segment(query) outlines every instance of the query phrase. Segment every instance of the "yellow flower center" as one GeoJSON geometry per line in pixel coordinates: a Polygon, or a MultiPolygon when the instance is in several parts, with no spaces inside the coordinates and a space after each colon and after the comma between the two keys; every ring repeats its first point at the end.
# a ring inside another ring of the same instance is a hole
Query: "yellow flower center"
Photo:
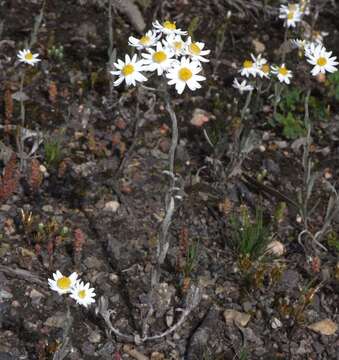
{"type": "Polygon", "coordinates": [[[161,63],[165,61],[167,58],[167,56],[165,52],[163,51],[158,51],[153,54],[153,61],[157,63],[161,63]]]}
{"type": "Polygon", "coordinates": [[[128,64],[124,66],[121,71],[124,76],[126,76],[131,75],[134,71],[135,70],[133,65],[132,64],[128,64]]]}
{"type": "Polygon", "coordinates": [[[188,81],[193,75],[191,70],[185,67],[184,67],[179,70],[179,76],[180,80],[184,81],[188,81]]]}
{"type": "Polygon", "coordinates": [[[298,8],[297,7],[296,4],[289,4],[288,7],[289,10],[294,11],[298,8]]]}
{"type": "Polygon", "coordinates": [[[81,290],[78,292],[78,296],[80,299],[84,299],[86,296],[86,291],[85,290],[81,290]]]}
{"type": "Polygon", "coordinates": [[[201,51],[200,47],[195,43],[191,43],[189,46],[189,51],[194,55],[199,55],[201,51]]]}
{"type": "Polygon", "coordinates": [[[253,62],[249,60],[245,60],[243,63],[243,68],[248,69],[253,67],[253,62]]]}
{"type": "Polygon", "coordinates": [[[279,74],[283,76],[286,76],[288,73],[288,71],[286,67],[280,67],[279,70],[279,74]]]}
{"type": "Polygon", "coordinates": [[[143,45],[147,45],[150,44],[150,40],[151,40],[149,36],[145,35],[141,37],[139,41],[139,43],[143,45]]]}
{"type": "Polygon", "coordinates": [[[263,64],[261,70],[266,74],[268,74],[270,72],[270,68],[269,64],[263,64]]]}
{"type": "Polygon", "coordinates": [[[323,57],[319,57],[317,61],[317,65],[321,66],[325,66],[327,63],[327,59],[323,57]]]}
{"type": "Polygon", "coordinates": [[[175,30],[176,28],[176,24],[174,22],[166,21],[163,23],[163,27],[169,30],[175,30]]]}
{"type": "Polygon", "coordinates": [[[180,50],[182,47],[182,42],[178,41],[175,41],[173,44],[174,48],[178,50],[180,50]]]}
{"type": "Polygon", "coordinates": [[[56,283],[57,283],[58,288],[63,289],[61,290],[65,290],[69,288],[70,288],[71,282],[71,280],[67,277],[60,277],[62,278],[58,279],[56,283]]]}
{"type": "Polygon", "coordinates": [[[30,51],[25,55],[25,59],[28,60],[32,60],[33,58],[33,56],[31,52],[30,51]]]}
{"type": "Polygon", "coordinates": [[[290,20],[292,20],[294,17],[294,11],[289,11],[287,15],[287,19],[290,20]]]}

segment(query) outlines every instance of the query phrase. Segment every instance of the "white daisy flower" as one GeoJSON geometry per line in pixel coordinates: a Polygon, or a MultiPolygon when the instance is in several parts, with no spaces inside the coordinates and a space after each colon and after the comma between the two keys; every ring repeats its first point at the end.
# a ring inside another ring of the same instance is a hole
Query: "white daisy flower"
{"type": "Polygon", "coordinates": [[[137,48],[137,50],[139,50],[150,47],[155,46],[159,38],[159,34],[156,33],[150,30],[151,31],[149,31],[139,39],[132,36],[129,37],[129,42],[128,40],[129,45],[137,48]]]}
{"type": "Polygon", "coordinates": [[[94,291],[94,288],[90,288],[90,283],[84,284],[84,282],[78,281],[73,288],[70,297],[76,300],[77,304],[83,305],[87,308],[90,304],[95,302],[94,298],[96,295],[94,291]]]}
{"type": "Polygon", "coordinates": [[[251,56],[252,60],[246,59],[243,63],[242,68],[238,71],[240,72],[242,76],[248,77],[251,75],[255,77],[258,73],[258,68],[256,64],[257,60],[253,54],[251,54],[251,56]]]}
{"type": "Polygon", "coordinates": [[[337,71],[336,67],[339,63],[336,61],[337,57],[331,57],[332,53],[331,51],[329,52],[325,50],[327,49],[320,44],[316,45],[313,44],[305,53],[306,59],[310,64],[315,65],[311,71],[312,75],[315,76],[320,73],[328,72],[332,73],[337,71]]]}
{"type": "Polygon", "coordinates": [[[118,86],[125,80],[127,86],[133,85],[134,86],[136,85],[136,81],[142,82],[147,81],[147,78],[141,74],[141,71],[145,70],[144,66],[144,61],[142,60],[137,61],[137,55],[135,54],[132,59],[126,53],[125,58],[125,62],[119,59],[117,63],[114,64],[114,68],[119,69],[109,72],[113,75],[119,75],[118,79],[113,83],[114,86],[118,86]]]}
{"type": "Polygon", "coordinates": [[[296,49],[296,48],[304,50],[302,49],[304,49],[311,44],[310,43],[310,42],[304,39],[305,40],[297,39],[291,39],[290,42],[292,45],[292,47],[296,49]]]}
{"type": "Polygon", "coordinates": [[[285,64],[283,64],[279,67],[276,66],[272,67],[272,73],[277,74],[277,76],[280,82],[288,84],[290,84],[290,78],[292,78],[293,77],[292,72],[286,68],[285,64]]]}
{"type": "Polygon", "coordinates": [[[267,63],[263,64],[259,69],[258,67],[258,73],[261,78],[266,77],[264,78],[269,78],[270,76],[271,68],[269,64],[267,63]]]}
{"type": "Polygon", "coordinates": [[[61,295],[63,294],[70,293],[75,285],[77,281],[78,276],[76,272],[74,272],[69,276],[68,277],[63,275],[62,274],[58,269],[53,275],[53,279],[55,280],[49,279],[48,278],[48,283],[50,287],[52,290],[57,292],[61,295]]]}
{"type": "Polygon", "coordinates": [[[246,80],[243,80],[240,84],[236,78],[234,78],[233,85],[233,87],[239,90],[240,94],[243,94],[243,92],[247,91],[251,91],[255,88],[251,85],[249,83],[248,85],[246,80]]]}
{"type": "Polygon", "coordinates": [[[190,38],[189,36],[186,42],[186,55],[188,55],[193,59],[191,60],[196,60],[202,62],[209,62],[209,60],[204,57],[210,53],[210,50],[203,50],[205,44],[201,42],[192,42],[191,36],[190,38]]]}
{"type": "Polygon", "coordinates": [[[185,52],[185,43],[182,39],[180,35],[171,34],[167,36],[165,40],[163,40],[163,43],[165,46],[173,51],[175,56],[180,56],[184,54],[185,52]]]}
{"type": "Polygon", "coordinates": [[[156,50],[152,49],[147,49],[148,53],[143,53],[145,68],[146,71],[153,71],[157,70],[157,73],[159,76],[171,66],[174,60],[173,57],[174,53],[170,49],[165,47],[159,41],[156,46],[156,50]]]}
{"type": "Polygon", "coordinates": [[[192,61],[188,58],[182,56],[181,60],[174,63],[172,69],[171,67],[166,75],[166,77],[171,80],[167,83],[170,85],[175,85],[177,92],[181,95],[187,85],[189,89],[193,91],[202,87],[198,82],[206,80],[206,78],[197,74],[202,70],[200,63],[196,61],[192,61]]]}
{"type": "Polygon", "coordinates": [[[301,21],[302,13],[301,14],[299,5],[295,4],[289,4],[288,6],[282,5],[281,4],[279,18],[284,19],[287,27],[295,27],[297,23],[301,21]]]}
{"type": "Polygon", "coordinates": [[[165,34],[166,35],[172,34],[181,35],[185,35],[188,33],[185,31],[180,30],[182,29],[178,29],[176,28],[176,24],[177,23],[166,20],[161,25],[157,19],[154,23],[153,21],[153,26],[156,30],[157,32],[161,32],[165,34]]]}
{"type": "Polygon", "coordinates": [[[40,59],[38,59],[39,54],[32,54],[32,53],[29,49],[25,49],[23,50],[18,52],[17,56],[20,62],[23,62],[33,66],[40,61],[42,60],[40,59]]]}
{"type": "Polygon", "coordinates": [[[257,74],[262,78],[264,77],[269,78],[270,71],[270,67],[268,63],[267,65],[267,60],[261,56],[263,55],[261,54],[259,54],[256,58],[252,53],[251,55],[252,59],[257,70],[257,74]]]}

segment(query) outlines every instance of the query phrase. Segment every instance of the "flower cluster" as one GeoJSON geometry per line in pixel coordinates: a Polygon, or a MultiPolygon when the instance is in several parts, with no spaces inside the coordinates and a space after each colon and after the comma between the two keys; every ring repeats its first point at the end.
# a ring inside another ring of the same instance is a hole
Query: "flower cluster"
{"type": "MultiPolygon", "coordinates": [[[[325,47],[321,44],[296,39],[291,42],[296,47],[303,50],[307,62],[314,66],[311,71],[311,75],[315,76],[321,73],[323,74],[327,72],[332,73],[338,70],[336,67],[339,63],[336,61],[337,57],[332,55],[332,51],[327,51],[325,47]]],[[[281,83],[290,84],[290,81],[293,76],[292,71],[288,69],[284,63],[279,66],[274,65],[270,66],[265,58],[260,54],[256,57],[251,53],[251,59],[247,59],[243,62],[242,67],[239,71],[241,75],[247,78],[251,77],[270,78],[270,74],[274,74],[281,83]]],[[[234,78],[233,87],[239,90],[241,94],[245,91],[251,91],[255,88],[244,79],[241,83],[236,79],[234,78]]]]}
{"type": "Polygon", "coordinates": [[[22,62],[30,65],[33,66],[40,61],[42,60],[38,58],[39,54],[33,54],[29,49],[25,49],[23,50],[18,52],[17,56],[20,62],[22,62]]]}
{"type": "MultiPolygon", "coordinates": [[[[290,84],[290,80],[293,76],[291,71],[287,69],[286,65],[284,63],[279,66],[272,66],[268,63],[267,59],[263,58],[261,54],[256,57],[251,53],[251,59],[247,59],[243,62],[242,67],[239,71],[241,75],[247,78],[251,77],[255,78],[257,77],[269,79],[273,73],[275,74],[280,82],[290,84]]],[[[237,89],[242,93],[245,91],[251,91],[255,88],[252,85],[248,84],[246,80],[244,80],[240,83],[235,77],[233,84],[233,87],[237,89]]]]}
{"type": "Polygon", "coordinates": [[[114,65],[114,69],[111,74],[119,77],[113,82],[114,86],[119,86],[124,80],[127,86],[131,85],[135,86],[137,82],[144,82],[148,80],[146,76],[141,72],[156,72],[158,76],[164,76],[169,80],[168,85],[174,85],[179,95],[183,92],[186,86],[193,91],[201,87],[200,82],[207,78],[198,74],[202,71],[202,63],[210,61],[206,57],[210,52],[210,50],[205,50],[203,42],[194,42],[190,36],[185,39],[181,38],[187,34],[187,32],[177,28],[175,23],[167,20],[162,23],[155,21],[152,29],[139,38],[129,37],[129,45],[136,48],[138,51],[142,51],[140,60],[136,54],[132,58],[128,55],[125,55],[125,61],[119,60],[114,65]]]}
{"type": "Polygon", "coordinates": [[[77,303],[86,307],[91,304],[95,302],[94,298],[95,296],[94,288],[90,288],[90,283],[85,284],[78,278],[78,274],[74,272],[69,276],[65,276],[58,270],[53,275],[53,280],[48,278],[48,283],[51,289],[61,295],[66,294],[70,294],[70,297],[74,299],[77,303]]]}

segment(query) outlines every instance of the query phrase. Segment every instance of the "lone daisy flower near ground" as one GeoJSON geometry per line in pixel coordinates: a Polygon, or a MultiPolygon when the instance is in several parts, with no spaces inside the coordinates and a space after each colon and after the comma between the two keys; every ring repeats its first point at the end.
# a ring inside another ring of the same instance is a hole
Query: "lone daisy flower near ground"
{"type": "Polygon", "coordinates": [[[153,46],[155,46],[158,39],[159,39],[159,35],[154,32],[150,30],[151,31],[149,31],[139,39],[136,38],[132,36],[129,37],[129,45],[137,48],[137,50],[139,50],[153,46]]]}
{"type": "Polygon", "coordinates": [[[311,72],[314,77],[320,73],[324,74],[324,73],[328,72],[332,73],[337,71],[336,67],[339,63],[336,61],[337,57],[331,57],[332,53],[331,51],[329,52],[325,50],[327,49],[320,44],[316,45],[312,44],[307,50],[305,50],[306,61],[315,66],[312,68],[311,72]]]}
{"type": "Polygon", "coordinates": [[[283,64],[279,67],[272,67],[272,72],[277,75],[278,78],[280,82],[288,84],[290,84],[290,78],[292,78],[293,77],[292,72],[286,68],[285,64],[283,64]]]}
{"type": "Polygon", "coordinates": [[[193,60],[201,61],[202,62],[209,62],[209,60],[204,57],[210,53],[210,50],[203,50],[205,44],[201,42],[192,42],[191,36],[190,38],[189,36],[186,42],[186,55],[189,55],[192,59],[193,60]]]}
{"type": "Polygon", "coordinates": [[[148,53],[143,53],[142,55],[144,58],[145,70],[149,71],[153,71],[157,70],[157,73],[159,76],[171,66],[174,60],[172,58],[174,54],[171,50],[165,47],[159,42],[158,42],[156,46],[156,50],[152,49],[147,49],[148,53]]]}
{"type": "Polygon", "coordinates": [[[58,292],[60,295],[70,293],[75,284],[76,284],[78,275],[74,272],[69,276],[68,277],[63,275],[58,269],[53,275],[53,279],[55,280],[49,279],[48,278],[48,283],[51,289],[54,291],[58,292]]]}
{"type": "Polygon", "coordinates": [[[172,34],[181,35],[185,35],[188,33],[185,31],[180,30],[182,29],[178,29],[176,28],[176,24],[177,23],[166,20],[161,25],[160,23],[157,19],[154,23],[153,21],[153,26],[156,30],[156,31],[164,33],[166,35],[172,34]]]}
{"type": "Polygon", "coordinates": [[[20,62],[23,62],[32,66],[33,66],[40,61],[42,60],[40,59],[38,59],[39,54],[32,54],[32,53],[29,49],[25,49],[23,50],[18,52],[17,56],[20,62]]]}
{"type": "Polygon", "coordinates": [[[190,61],[190,59],[183,57],[180,62],[178,60],[173,66],[166,75],[166,77],[171,80],[167,83],[170,85],[175,85],[176,91],[177,89],[178,94],[182,94],[187,84],[189,89],[193,91],[201,87],[199,81],[207,80],[204,76],[197,75],[202,69],[199,62],[194,61],[190,61]]]}
{"type": "Polygon", "coordinates": [[[87,308],[90,304],[95,302],[94,298],[96,295],[94,291],[94,288],[90,288],[90,284],[88,283],[85,285],[83,281],[78,281],[73,288],[70,297],[76,300],[77,304],[83,305],[87,308]]]}
{"type": "Polygon", "coordinates": [[[287,27],[295,27],[297,23],[301,21],[302,13],[301,14],[299,5],[295,4],[291,4],[287,6],[281,4],[279,18],[284,19],[287,27]]]}
{"type": "Polygon", "coordinates": [[[235,78],[232,86],[237,89],[238,89],[241,94],[246,91],[251,91],[255,88],[251,85],[249,83],[248,85],[246,80],[243,80],[240,84],[236,78],[235,78]]]}
{"type": "Polygon", "coordinates": [[[135,54],[132,59],[126,53],[125,58],[125,62],[119,59],[117,63],[114,64],[114,67],[119,70],[110,71],[112,75],[119,75],[118,79],[113,83],[114,86],[118,86],[125,80],[127,86],[136,85],[136,81],[141,82],[147,81],[147,78],[141,74],[141,71],[145,70],[143,66],[144,64],[143,60],[137,61],[137,55],[135,54]]]}

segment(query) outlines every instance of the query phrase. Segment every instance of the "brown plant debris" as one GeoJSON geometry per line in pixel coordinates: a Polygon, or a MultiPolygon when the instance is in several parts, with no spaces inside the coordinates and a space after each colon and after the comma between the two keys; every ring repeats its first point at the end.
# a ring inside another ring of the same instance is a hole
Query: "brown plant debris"
{"type": "Polygon", "coordinates": [[[7,133],[9,132],[9,128],[8,125],[10,125],[12,121],[13,115],[13,108],[14,110],[12,94],[10,89],[8,85],[7,87],[4,94],[4,98],[5,114],[5,122],[4,120],[5,128],[5,132],[7,133]]]}
{"type": "Polygon", "coordinates": [[[17,168],[16,157],[15,153],[12,153],[10,160],[9,160],[4,169],[4,172],[0,182],[0,201],[6,201],[16,190],[18,185],[19,179],[19,172],[17,168]]]}
{"type": "Polygon", "coordinates": [[[39,189],[42,183],[43,179],[43,175],[40,169],[40,162],[36,159],[32,159],[31,161],[30,168],[30,172],[28,180],[30,187],[33,192],[37,192],[39,189]]]}

